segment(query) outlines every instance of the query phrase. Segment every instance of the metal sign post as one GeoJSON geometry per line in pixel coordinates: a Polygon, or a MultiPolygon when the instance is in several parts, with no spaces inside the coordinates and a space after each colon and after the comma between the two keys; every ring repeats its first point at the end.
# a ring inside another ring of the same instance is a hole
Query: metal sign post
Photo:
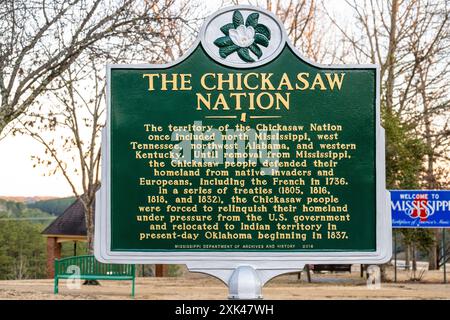
{"type": "Polygon", "coordinates": [[[446,262],[447,259],[446,254],[446,243],[445,236],[446,230],[444,227],[442,230],[442,239],[443,257],[443,264],[444,280],[444,284],[448,283],[447,282],[446,262]]]}
{"type": "Polygon", "coordinates": [[[397,282],[397,233],[394,232],[393,237],[394,235],[394,282],[397,282]]]}

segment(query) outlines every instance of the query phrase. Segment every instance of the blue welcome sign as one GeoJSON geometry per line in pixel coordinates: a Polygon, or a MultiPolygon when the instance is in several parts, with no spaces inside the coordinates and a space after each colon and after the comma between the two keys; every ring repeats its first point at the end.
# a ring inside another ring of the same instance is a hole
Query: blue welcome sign
{"type": "Polygon", "coordinates": [[[392,228],[450,228],[450,191],[434,190],[391,190],[391,201],[392,223],[392,228]]]}

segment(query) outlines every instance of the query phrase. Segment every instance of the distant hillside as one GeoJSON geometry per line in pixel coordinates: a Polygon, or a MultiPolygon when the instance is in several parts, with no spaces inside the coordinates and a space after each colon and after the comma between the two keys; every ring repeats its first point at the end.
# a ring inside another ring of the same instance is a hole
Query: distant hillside
{"type": "Polygon", "coordinates": [[[28,207],[25,203],[21,202],[9,201],[0,199],[0,220],[28,220],[32,221],[35,220],[36,222],[45,221],[51,221],[54,217],[54,216],[37,208],[32,208],[28,207]]]}
{"type": "Polygon", "coordinates": [[[29,203],[27,206],[30,208],[35,208],[53,215],[60,216],[65,210],[68,207],[74,202],[76,198],[74,197],[68,197],[66,198],[62,198],[46,200],[37,201],[33,203],[29,203]]]}
{"type": "Polygon", "coordinates": [[[5,213],[9,215],[14,215],[18,214],[26,209],[28,207],[22,202],[16,202],[16,201],[0,199],[0,213],[5,213]]]}
{"type": "Polygon", "coordinates": [[[22,196],[0,196],[0,199],[7,200],[5,201],[10,201],[26,203],[33,203],[39,201],[45,200],[58,199],[58,197],[52,196],[34,196],[30,197],[22,196]]]}

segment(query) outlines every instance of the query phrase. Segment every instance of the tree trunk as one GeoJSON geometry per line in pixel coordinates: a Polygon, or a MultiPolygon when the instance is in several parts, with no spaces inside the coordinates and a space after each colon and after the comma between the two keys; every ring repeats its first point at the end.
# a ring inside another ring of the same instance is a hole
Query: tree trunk
{"type": "Polygon", "coordinates": [[[93,205],[94,201],[91,201],[84,195],[81,200],[84,206],[85,212],[85,217],[87,236],[87,244],[88,254],[93,254],[94,250],[94,207],[93,205]]]}
{"type": "Polygon", "coordinates": [[[441,244],[442,239],[441,236],[441,229],[433,229],[434,236],[435,240],[435,245],[436,249],[435,253],[436,257],[435,262],[436,266],[436,270],[440,270],[440,266],[441,252],[442,249],[441,244]]]}
{"type": "Polygon", "coordinates": [[[381,264],[380,266],[379,264],[380,272],[380,280],[383,282],[387,280],[387,264],[381,264]]]}
{"type": "Polygon", "coordinates": [[[87,225],[87,236],[88,250],[89,254],[93,254],[94,252],[94,210],[92,206],[89,206],[89,210],[88,208],[89,213],[86,217],[86,220],[89,220],[89,223],[87,225]]]}
{"type": "Polygon", "coordinates": [[[389,39],[389,43],[387,61],[387,69],[386,94],[386,108],[388,113],[392,113],[393,105],[394,88],[395,70],[395,54],[397,46],[397,17],[399,4],[398,0],[392,0],[391,11],[390,28],[389,39]]]}
{"type": "MultiPolygon", "coordinates": [[[[86,196],[82,200],[84,205],[85,211],[85,215],[87,235],[87,244],[88,254],[93,254],[94,252],[94,210],[93,201],[89,201],[86,196]]],[[[100,285],[99,281],[94,279],[90,279],[84,281],[83,285],[100,285]]]]}
{"type": "Polygon", "coordinates": [[[406,244],[405,249],[405,270],[410,270],[411,266],[410,264],[411,258],[411,246],[410,244],[406,244]]]}
{"type": "MultiPolygon", "coordinates": [[[[425,127],[426,143],[428,151],[427,154],[426,184],[427,189],[432,190],[436,188],[436,181],[434,173],[434,160],[435,162],[434,154],[432,137],[431,122],[427,99],[425,92],[424,83],[421,87],[422,92],[421,92],[424,108],[424,117],[425,127]]],[[[436,229],[433,233],[433,243],[429,249],[429,270],[437,270],[438,249],[437,244],[436,229]]]]}

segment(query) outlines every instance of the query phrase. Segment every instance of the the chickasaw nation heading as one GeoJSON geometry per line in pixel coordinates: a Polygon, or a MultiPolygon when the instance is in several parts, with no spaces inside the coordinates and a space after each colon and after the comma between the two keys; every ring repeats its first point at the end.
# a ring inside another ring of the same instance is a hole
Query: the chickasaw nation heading
{"type": "MultiPolygon", "coordinates": [[[[285,109],[289,111],[291,93],[308,90],[327,91],[341,90],[346,73],[342,72],[330,72],[316,73],[302,72],[293,77],[286,73],[279,74],[250,72],[245,74],[241,73],[205,73],[198,79],[194,79],[206,93],[197,92],[196,110],[235,110],[239,111],[245,109],[250,111],[255,110],[285,109]],[[225,90],[227,94],[220,92],[225,90]]],[[[148,91],[189,91],[193,90],[193,84],[192,73],[145,73],[141,76],[148,82],[148,91]]]]}

